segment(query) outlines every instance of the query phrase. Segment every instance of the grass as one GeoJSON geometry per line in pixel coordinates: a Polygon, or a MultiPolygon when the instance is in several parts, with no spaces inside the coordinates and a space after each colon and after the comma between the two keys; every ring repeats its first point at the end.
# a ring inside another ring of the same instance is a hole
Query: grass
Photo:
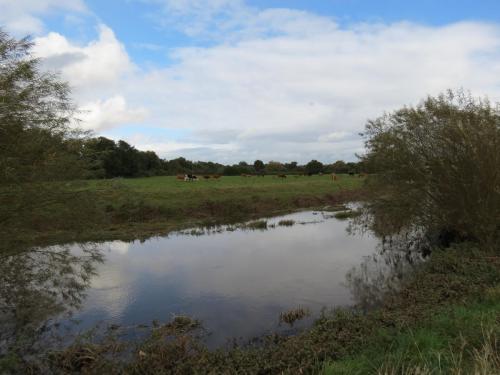
{"type": "Polygon", "coordinates": [[[456,305],[445,309],[420,325],[396,331],[388,329],[380,329],[370,339],[371,343],[359,353],[346,359],[325,364],[322,371],[323,375],[336,374],[483,374],[500,374],[500,293],[497,287],[497,296],[493,298],[486,298],[482,301],[467,305],[456,305]]]}
{"type": "Polygon", "coordinates": [[[0,213],[3,234],[8,237],[15,233],[25,241],[29,239],[31,243],[44,244],[73,241],[144,238],[190,227],[217,224],[226,224],[289,212],[300,208],[334,206],[360,197],[363,179],[346,175],[334,182],[327,176],[300,177],[295,179],[279,179],[273,176],[245,178],[238,176],[188,182],[180,181],[172,176],[130,179],[92,180],[30,187],[33,193],[26,193],[27,189],[0,189],[0,210],[11,210],[0,213]],[[55,196],[50,199],[46,197],[51,194],[55,196]]]}

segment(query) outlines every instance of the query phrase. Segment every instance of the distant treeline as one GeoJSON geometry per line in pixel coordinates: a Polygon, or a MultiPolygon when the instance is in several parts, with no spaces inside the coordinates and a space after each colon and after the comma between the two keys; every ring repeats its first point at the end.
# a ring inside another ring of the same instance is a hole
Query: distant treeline
{"type": "Polygon", "coordinates": [[[219,163],[199,161],[191,161],[181,157],[170,160],[161,159],[154,151],[141,151],[122,140],[117,142],[104,137],[90,138],[83,142],[81,155],[87,160],[90,170],[89,178],[139,177],[165,175],[188,174],[213,174],[228,175],[253,174],[298,174],[305,173],[309,174],[328,173],[359,173],[363,171],[361,163],[346,162],[339,160],[332,164],[324,164],[316,160],[312,160],[304,165],[300,165],[296,162],[284,163],[273,161],[266,163],[260,160],[255,160],[252,164],[243,161],[233,165],[224,165],[219,163]]]}

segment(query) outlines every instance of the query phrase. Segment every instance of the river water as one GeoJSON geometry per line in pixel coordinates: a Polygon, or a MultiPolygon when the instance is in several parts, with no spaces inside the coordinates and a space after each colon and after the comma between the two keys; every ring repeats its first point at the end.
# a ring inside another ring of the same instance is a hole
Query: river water
{"type": "MultiPolygon", "coordinates": [[[[302,329],[324,309],[357,304],[363,308],[375,304],[381,293],[395,286],[412,262],[405,253],[387,252],[379,239],[368,232],[363,234],[348,234],[348,220],[337,220],[331,211],[306,211],[267,219],[267,229],[249,229],[244,226],[226,226],[208,230],[189,230],[143,241],[124,242],[117,241],[94,244],[78,244],[40,249],[22,259],[11,259],[10,269],[18,267],[13,279],[24,273],[25,285],[11,292],[10,304],[17,312],[22,304],[37,310],[36,304],[46,306],[46,314],[37,313],[37,325],[43,321],[56,322],[72,333],[84,332],[95,325],[121,327],[131,339],[138,335],[132,327],[151,325],[152,321],[167,322],[177,315],[186,315],[200,320],[208,334],[205,340],[210,347],[225,345],[232,337],[243,342],[257,336],[273,332],[289,332],[291,327],[279,323],[279,313],[293,308],[302,307],[310,310],[311,317],[295,325],[293,329],[302,329]],[[278,225],[282,220],[292,220],[294,225],[286,226],[278,225]],[[71,321],[65,314],[72,311],[71,321]],[[44,304],[35,301],[40,297],[44,304]]],[[[0,324],[5,324],[19,314],[4,314],[0,324]]]]}

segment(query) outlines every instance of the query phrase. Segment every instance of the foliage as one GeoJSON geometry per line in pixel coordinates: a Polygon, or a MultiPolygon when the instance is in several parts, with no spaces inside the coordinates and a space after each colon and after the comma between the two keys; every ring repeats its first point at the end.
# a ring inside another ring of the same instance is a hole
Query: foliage
{"type": "Polygon", "coordinates": [[[62,211],[66,225],[82,218],[93,212],[93,200],[79,199],[79,194],[67,194],[64,190],[65,181],[88,177],[88,164],[82,152],[82,146],[85,140],[84,134],[74,129],[75,115],[75,108],[70,98],[70,91],[66,83],[61,81],[56,74],[41,72],[40,61],[31,55],[32,44],[27,38],[19,40],[13,39],[0,30],[0,239],[0,253],[5,249],[10,250],[13,233],[18,233],[17,241],[23,241],[24,228],[35,227],[39,230],[51,226],[53,217],[47,217],[49,212],[48,207],[62,211]]]}
{"type": "MultiPolygon", "coordinates": [[[[53,337],[46,334],[51,331],[53,323],[51,318],[59,314],[71,312],[73,308],[78,308],[84,299],[86,290],[90,285],[91,278],[96,275],[96,265],[102,262],[104,258],[102,253],[96,247],[81,245],[78,253],[68,246],[53,248],[34,248],[27,251],[15,251],[0,254],[0,322],[0,359],[6,352],[11,363],[6,367],[11,367],[11,373],[24,372],[15,368],[17,361],[25,356],[44,350],[53,337]]],[[[0,360],[0,372],[2,372],[2,360],[0,360]]]]}
{"type": "Polygon", "coordinates": [[[75,109],[69,97],[70,91],[66,83],[60,81],[57,75],[40,71],[39,60],[31,56],[32,43],[26,38],[19,40],[11,38],[0,29],[0,183],[5,185],[27,182],[70,179],[85,176],[85,162],[79,153],[81,141],[78,137],[79,133],[70,129],[70,124],[73,119],[75,109]]]}
{"type": "Polygon", "coordinates": [[[93,178],[138,177],[185,174],[238,176],[243,174],[252,175],[276,174],[280,173],[301,174],[306,169],[308,173],[316,174],[322,171],[328,172],[345,173],[359,170],[358,163],[347,163],[340,161],[323,167],[322,163],[315,161],[308,163],[309,167],[301,165],[294,161],[289,163],[283,163],[272,161],[266,164],[260,160],[256,160],[252,166],[244,161],[231,165],[224,165],[219,163],[199,161],[191,161],[181,157],[169,160],[161,159],[154,151],[140,151],[122,140],[117,142],[103,137],[90,138],[81,143],[81,154],[87,163],[89,170],[89,175],[93,178]]]}
{"type": "Polygon", "coordinates": [[[372,205],[373,211],[384,211],[386,218],[395,229],[411,224],[423,228],[429,233],[449,233],[458,238],[494,243],[500,234],[500,111],[486,100],[475,99],[461,92],[454,93],[450,91],[445,95],[429,97],[416,107],[406,107],[367,123],[365,135],[367,152],[362,161],[377,173],[370,186],[377,196],[372,205]]]}
{"type": "Polygon", "coordinates": [[[260,172],[264,170],[265,166],[265,164],[260,160],[255,160],[253,164],[254,168],[256,172],[260,172]]]}
{"type": "Polygon", "coordinates": [[[312,174],[317,174],[323,172],[323,169],[324,167],[322,163],[316,160],[312,160],[306,164],[305,169],[306,172],[312,174]]]}
{"type": "Polygon", "coordinates": [[[112,140],[103,137],[88,139],[83,146],[83,152],[86,158],[90,160],[93,167],[93,171],[94,177],[103,177],[107,178],[120,177],[136,177],[157,175],[162,173],[162,160],[152,151],[139,151],[125,141],[121,140],[116,143],[112,140]]]}

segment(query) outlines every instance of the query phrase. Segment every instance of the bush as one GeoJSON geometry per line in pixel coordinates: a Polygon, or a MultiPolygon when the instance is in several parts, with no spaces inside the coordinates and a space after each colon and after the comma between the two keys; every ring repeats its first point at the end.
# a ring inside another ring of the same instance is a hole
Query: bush
{"type": "Polygon", "coordinates": [[[386,221],[395,229],[413,223],[428,232],[441,233],[451,233],[456,237],[494,243],[499,236],[500,220],[500,112],[497,106],[492,106],[487,100],[477,99],[463,93],[450,91],[437,97],[429,97],[416,107],[407,107],[368,122],[365,133],[367,153],[362,161],[377,173],[372,182],[376,197],[371,206],[373,212],[383,208],[386,221]]]}

